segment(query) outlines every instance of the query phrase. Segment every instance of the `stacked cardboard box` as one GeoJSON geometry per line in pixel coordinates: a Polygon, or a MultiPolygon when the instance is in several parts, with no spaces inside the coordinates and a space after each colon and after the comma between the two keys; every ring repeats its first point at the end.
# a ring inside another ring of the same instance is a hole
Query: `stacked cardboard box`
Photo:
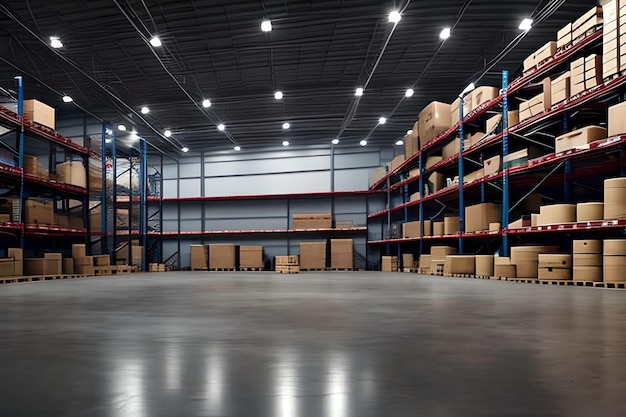
{"type": "Polygon", "coordinates": [[[589,203],[581,203],[577,204],[576,215],[576,222],[585,222],[603,220],[604,218],[604,204],[596,202],[591,202],[589,203]]]}
{"type": "Polygon", "coordinates": [[[404,268],[404,272],[412,272],[411,270],[415,268],[416,267],[415,258],[414,254],[410,253],[403,253],[402,256],[402,267],[404,268]]]}
{"type": "Polygon", "coordinates": [[[603,22],[603,7],[596,6],[572,23],[572,38],[575,44],[576,43],[583,39],[598,28],[602,26],[603,22]]]}
{"type": "Polygon", "coordinates": [[[619,104],[609,107],[608,112],[608,136],[611,137],[626,133],[626,102],[624,102],[619,104]]]}
{"type": "Polygon", "coordinates": [[[327,244],[326,240],[319,242],[300,242],[300,270],[322,270],[326,268],[327,258],[327,252],[326,254],[327,244]]]}
{"type": "Polygon", "coordinates": [[[557,41],[551,41],[546,44],[532,54],[524,60],[523,65],[523,71],[526,72],[540,65],[549,59],[553,57],[556,52],[557,48],[557,41]]]}
{"type": "Polygon", "coordinates": [[[540,207],[540,213],[537,222],[537,226],[542,226],[576,222],[576,212],[577,206],[574,204],[555,204],[557,205],[543,206],[540,207]]]}
{"type": "Polygon", "coordinates": [[[557,154],[574,149],[581,149],[588,148],[589,144],[597,140],[602,139],[607,137],[607,129],[597,126],[588,126],[583,128],[570,132],[560,136],[555,139],[555,153],[557,154]]]}
{"type": "Polygon", "coordinates": [[[585,281],[602,282],[603,278],[602,251],[602,240],[575,240],[573,243],[573,281],[585,281]]]}
{"type": "Polygon", "coordinates": [[[86,255],[86,246],[83,244],[72,244],[72,257],[74,261],[74,273],[84,275],[95,275],[93,257],[86,255]]]}
{"type": "Polygon", "coordinates": [[[432,155],[434,156],[429,156],[426,160],[425,166],[425,170],[427,170],[431,168],[438,163],[443,160],[442,156],[438,155],[432,155]]]}
{"type": "Polygon", "coordinates": [[[20,248],[8,248],[8,258],[12,258],[14,261],[14,272],[15,276],[20,276],[24,275],[23,270],[23,265],[24,261],[23,250],[20,248]]]}
{"type": "Polygon", "coordinates": [[[619,73],[620,69],[620,39],[619,35],[620,23],[620,13],[618,0],[608,0],[603,6],[604,21],[603,38],[603,59],[602,64],[603,78],[609,78],[619,73]]]}
{"type": "Polygon", "coordinates": [[[588,90],[597,86],[602,85],[603,81],[602,76],[602,56],[594,54],[585,58],[585,88],[588,90]]]}
{"type": "Polygon", "coordinates": [[[543,88],[543,92],[527,101],[520,104],[519,111],[519,118],[521,122],[532,117],[542,114],[550,109],[552,105],[552,82],[549,76],[542,81],[543,88]]]}
{"type": "Polygon", "coordinates": [[[465,207],[465,232],[472,232],[488,230],[490,223],[496,223],[500,221],[500,206],[493,203],[484,203],[476,205],[465,207]]]}
{"type": "Polygon", "coordinates": [[[570,85],[571,75],[570,71],[569,71],[552,80],[551,91],[552,96],[551,101],[553,105],[560,103],[570,98],[570,85]]]}
{"type": "Polygon", "coordinates": [[[432,102],[421,111],[419,115],[419,133],[421,146],[423,146],[451,127],[451,105],[449,104],[438,102],[432,102]]]}
{"type": "Polygon", "coordinates": [[[561,49],[564,48],[572,43],[572,23],[569,23],[557,32],[557,49],[561,49]]]}
{"type": "Polygon", "coordinates": [[[57,164],[56,169],[57,177],[57,181],[63,183],[73,185],[79,187],[86,188],[87,184],[86,169],[82,162],[78,161],[69,161],[63,163],[57,164]]]}
{"type": "Polygon", "coordinates": [[[556,253],[559,247],[541,246],[519,246],[511,248],[510,264],[515,265],[516,267],[516,278],[538,278],[539,254],[547,254],[556,253]]]}
{"type": "Polygon", "coordinates": [[[110,266],[110,256],[108,255],[94,255],[93,257],[92,255],[93,261],[93,265],[96,266],[110,266]]]}
{"type": "Polygon", "coordinates": [[[474,275],[476,270],[475,259],[475,255],[450,255],[445,257],[444,271],[444,275],[467,274],[474,275]]]}
{"type": "Polygon", "coordinates": [[[24,116],[28,121],[34,122],[50,128],[55,130],[55,109],[43,103],[33,99],[24,100],[23,104],[24,116]]]}
{"type": "Polygon", "coordinates": [[[74,259],[72,258],[65,258],[64,257],[62,266],[63,274],[69,275],[73,275],[75,273],[74,264],[74,259]]]}
{"type": "Polygon", "coordinates": [[[239,263],[240,269],[245,268],[264,269],[263,246],[259,245],[254,246],[239,246],[239,263]]]}
{"type": "Polygon", "coordinates": [[[300,273],[299,261],[299,257],[296,255],[292,255],[290,256],[275,256],[275,271],[278,273],[285,273],[289,274],[294,273],[300,273]]]}
{"type": "Polygon", "coordinates": [[[542,280],[568,280],[572,279],[572,255],[564,254],[538,254],[538,278],[542,280]]]}
{"type": "Polygon", "coordinates": [[[165,272],[166,270],[166,266],[165,264],[157,263],[149,263],[148,267],[148,271],[151,272],[165,272]]]}
{"type": "Polygon", "coordinates": [[[354,270],[354,246],[353,239],[331,239],[330,243],[331,249],[331,269],[341,269],[354,270]]]}
{"type": "Polygon", "coordinates": [[[302,214],[293,214],[293,229],[297,230],[306,229],[317,229],[332,228],[332,213],[304,213],[302,214]]]}
{"type": "Polygon", "coordinates": [[[489,277],[494,276],[494,255],[475,255],[475,275],[479,277],[489,277]]]}
{"type": "Polygon", "coordinates": [[[604,182],[604,219],[609,220],[613,220],[626,219],[626,178],[617,178],[613,179],[606,179],[604,182]]]}
{"type": "Polygon", "coordinates": [[[208,267],[210,270],[215,269],[220,269],[235,270],[237,265],[236,258],[236,248],[234,244],[210,244],[208,247],[208,252],[209,256],[208,267]]]}
{"type": "Polygon", "coordinates": [[[28,258],[24,259],[24,274],[27,276],[53,276],[62,274],[62,254],[58,253],[46,253],[43,258],[28,258]]]}
{"type": "Polygon", "coordinates": [[[604,282],[622,282],[626,281],[626,277],[624,271],[626,271],[626,240],[604,240],[603,261],[603,274],[604,282]]]}
{"type": "Polygon", "coordinates": [[[398,272],[398,257],[396,256],[382,256],[382,260],[381,271],[384,272],[398,272]]]}
{"type": "Polygon", "coordinates": [[[422,233],[421,227],[421,223],[418,219],[418,221],[408,222],[402,224],[402,236],[405,238],[417,238],[425,236],[431,236],[431,220],[424,220],[424,230],[422,233]]]}
{"type": "Polygon", "coordinates": [[[444,235],[453,235],[459,233],[460,229],[460,217],[456,216],[448,216],[444,217],[444,235]]]}
{"type": "Polygon", "coordinates": [[[25,222],[29,224],[49,225],[53,225],[55,221],[54,214],[54,201],[47,199],[41,199],[27,198],[24,203],[25,222]]]}
{"type": "Polygon", "coordinates": [[[430,274],[430,272],[432,256],[427,254],[421,254],[418,263],[418,272],[421,274],[430,274]]]}
{"type": "Polygon", "coordinates": [[[512,262],[511,258],[506,257],[494,256],[494,276],[502,278],[517,278],[517,265],[512,262]]]}

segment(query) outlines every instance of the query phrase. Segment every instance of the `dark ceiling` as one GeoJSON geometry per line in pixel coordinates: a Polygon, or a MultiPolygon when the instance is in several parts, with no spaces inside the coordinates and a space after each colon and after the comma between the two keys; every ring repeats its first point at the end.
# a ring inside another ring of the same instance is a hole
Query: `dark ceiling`
{"type": "Polygon", "coordinates": [[[27,99],[35,97],[57,108],[72,106],[60,102],[61,92],[73,97],[77,106],[111,123],[132,126],[152,144],[168,153],[177,153],[183,144],[193,151],[232,149],[235,143],[246,149],[262,146],[278,146],[286,138],[294,145],[322,145],[339,135],[343,144],[354,145],[367,136],[371,145],[391,145],[411,127],[421,108],[431,100],[451,102],[468,83],[477,79],[487,64],[521,33],[518,26],[523,17],[548,15],[479,81],[481,85],[500,85],[500,70],[507,69],[517,76],[522,59],[554,37],[557,30],[595,5],[596,1],[534,0],[441,0],[437,1],[323,0],[208,1],[152,0],[92,0],[88,1],[4,0],[0,5],[0,87],[13,88],[15,74],[23,74],[27,99]],[[393,10],[404,10],[398,26],[388,22],[388,13],[393,10]],[[61,50],[49,48],[49,36],[59,36],[65,46],[61,50]],[[439,38],[440,30],[453,25],[452,37],[442,44],[439,38]],[[266,17],[272,20],[273,32],[261,33],[260,23],[266,17]],[[355,87],[363,86],[370,77],[365,93],[358,102],[354,95],[355,87]],[[164,45],[154,49],[148,41],[156,33],[164,45]],[[203,98],[210,98],[213,105],[208,111],[200,105],[203,98]],[[414,85],[415,96],[404,100],[404,91],[414,85]],[[169,139],[156,134],[170,128],[175,134],[169,139]],[[285,92],[281,102],[272,97],[275,89],[285,92]],[[376,126],[380,115],[390,118],[385,126],[376,126]],[[226,134],[215,129],[218,122],[226,123],[226,134]],[[138,111],[145,104],[152,110],[145,116],[138,111]],[[288,132],[281,129],[285,120],[292,125],[288,132]]]}

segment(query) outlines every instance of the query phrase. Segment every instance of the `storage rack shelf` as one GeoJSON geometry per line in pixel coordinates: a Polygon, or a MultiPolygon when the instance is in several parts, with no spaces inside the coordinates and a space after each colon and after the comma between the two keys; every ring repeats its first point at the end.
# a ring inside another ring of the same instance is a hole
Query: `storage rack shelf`
{"type": "Polygon", "coordinates": [[[503,230],[503,234],[516,235],[532,233],[547,233],[560,232],[564,233],[579,232],[592,232],[599,231],[618,230],[626,228],[626,220],[611,220],[609,221],[603,220],[589,222],[569,223],[542,226],[528,227],[512,229],[507,229],[503,230]]]}
{"type": "Polygon", "coordinates": [[[8,222],[0,223],[0,231],[14,235],[18,235],[22,233],[28,235],[53,236],[58,237],[81,236],[86,235],[86,229],[77,229],[54,226],[8,222]]]}
{"type": "Polygon", "coordinates": [[[367,227],[363,226],[364,227],[338,228],[301,229],[286,229],[282,230],[278,229],[270,230],[228,230],[180,232],[163,232],[163,237],[192,236],[215,236],[224,235],[261,234],[265,235],[272,234],[278,235],[283,234],[311,234],[322,233],[326,234],[341,233],[367,232],[367,227]]]}

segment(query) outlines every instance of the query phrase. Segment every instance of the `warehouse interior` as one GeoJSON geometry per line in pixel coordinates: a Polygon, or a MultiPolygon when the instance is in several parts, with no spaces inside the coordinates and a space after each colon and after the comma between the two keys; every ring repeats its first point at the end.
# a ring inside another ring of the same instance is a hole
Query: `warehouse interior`
{"type": "Polygon", "coordinates": [[[625,415],[623,349],[626,275],[626,0],[521,0],[363,1],[239,0],[216,2],[133,0],[54,2],[47,0],[5,0],[0,6],[0,247],[0,332],[4,334],[0,410],[5,415],[120,416],[263,416],[494,415],[625,415]]]}

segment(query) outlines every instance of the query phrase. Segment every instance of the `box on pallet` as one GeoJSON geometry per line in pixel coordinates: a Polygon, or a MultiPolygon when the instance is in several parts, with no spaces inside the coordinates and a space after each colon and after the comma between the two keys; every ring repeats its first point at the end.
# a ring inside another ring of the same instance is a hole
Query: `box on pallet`
{"type": "Polygon", "coordinates": [[[326,252],[327,244],[326,240],[319,242],[300,242],[300,269],[325,269],[327,262],[327,254],[326,252]]]}
{"type": "Polygon", "coordinates": [[[237,262],[236,261],[236,246],[233,244],[210,244],[208,247],[208,253],[209,257],[208,268],[213,269],[236,269],[237,262]]]}
{"type": "Polygon", "coordinates": [[[450,255],[445,257],[444,274],[448,275],[457,274],[469,274],[474,275],[476,270],[475,257],[474,255],[450,255]]]}
{"type": "Polygon", "coordinates": [[[13,258],[0,258],[0,277],[11,277],[16,275],[15,272],[15,262],[13,258]]]}
{"type": "Polygon", "coordinates": [[[381,269],[382,272],[398,272],[398,257],[396,256],[382,256],[381,269]]]}
{"type": "Polygon", "coordinates": [[[263,246],[259,245],[243,245],[239,247],[239,264],[240,268],[264,268],[263,251],[263,246]]]}
{"type": "Polygon", "coordinates": [[[475,255],[475,275],[480,277],[493,276],[494,274],[494,255],[475,255]]]}
{"type": "Polygon", "coordinates": [[[191,270],[206,270],[208,267],[208,245],[190,245],[191,266],[191,270]]]}
{"type": "Polygon", "coordinates": [[[23,271],[24,258],[23,253],[23,249],[19,248],[8,248],[8,258],[14,259],[14,272],[15,276],[20,276],[24,275],[23,271]]]}
{"type": "Polygon", "coordinates": [[[538,274],[539,254],[546,254],[558,252],[558,247],[544,246],[518,246],[511,248],[511,256],[510,263],[516,265],[516,273],[518,278],[537,278],[538,274]]]}
{"type": "Polygon", "coordinates": [[[559,49],[564,47],[572,43],[572,23],[567,23],[569,24],[565,25],[562,29],[557,32],[557,48],[559,49]]]}
{"type": "Polygon", "coordinates": [[[414,268],[415,266],[415,259],[414,254],[410,253],[403,253],[402,256],[402,264],[403,268],[414,268]]]}
{"type": "Polygon", "coordinates": [[[431,255],[423,254],[421,254],[418,262],[419,272],[420,273],[424,274],[428,274],[430,273],[430,269],[432,257],[431,255]]]}
{"type": "Polygon", "coordinates": [[[517,276],[517,269],[516,265],[506,264],[507,265],[499,264],[501,265],[496,264],[494,267],[494,276],[499,277],[512,278],[516,278],[517,276]]]}
{"type": "Polygon", "coordinates": [[[573,240],[573,254],[603,254],[603,240],[573,240]]]}
{"type": "Polygon", "coordinates": [[[74,259],[72,258],[65,258],[63,259],[62,270],[63,274],[68,274],[70,275],[75,273],[74,270],[74,259]]]}
{"type": "Polygon", "coordinates": [[[332,269],[354,269],[354,243],[353,239],[331,239],[330,243],[331,251],[331,258],[330,263],[332,269]]]}

